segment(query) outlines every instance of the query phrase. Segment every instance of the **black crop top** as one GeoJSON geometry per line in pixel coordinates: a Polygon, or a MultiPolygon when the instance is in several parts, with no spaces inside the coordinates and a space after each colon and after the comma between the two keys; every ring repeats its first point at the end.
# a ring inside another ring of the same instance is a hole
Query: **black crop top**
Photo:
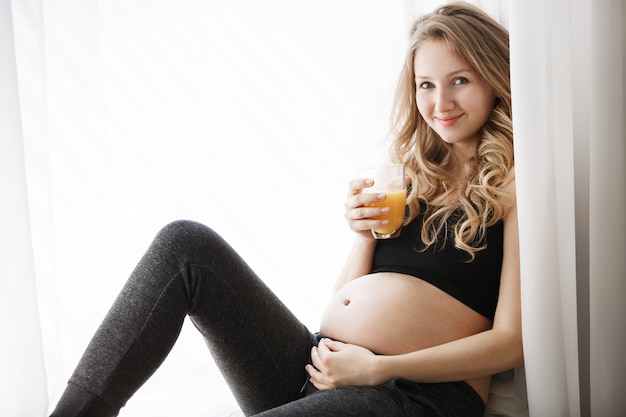
{"type": "Polygon", "coordinates": [[[378,240],[373,258],[372,273],[383,272],[395,272],[410,275],[423,280],[437,287],[489,319],[493,320],[497,303],[503,254],[503,221],[487,229],[487,246],[484,250],[477,252],[473,262],[468,262],[469,256],[465,251],[455,248],[453,242],[453,231],[450,227],[448,239],[441,239],[422,252],[423,244],[420,237],[423,223],[424,212],[426,207],[422,205],[420,214],[409,224],[404,227],[399,237],[390,239],[378,240]]]}

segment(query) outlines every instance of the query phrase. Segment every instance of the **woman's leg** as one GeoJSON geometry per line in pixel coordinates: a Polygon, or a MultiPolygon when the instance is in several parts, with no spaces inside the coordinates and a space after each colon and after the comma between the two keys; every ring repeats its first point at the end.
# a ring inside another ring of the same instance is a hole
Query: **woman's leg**
{"type": "Polygon", "coordinates": [[[216,361],[245,413],[254,414],[301,397],[299,390],[306,377],[304,366],[310,359],[310,351],[313,341],[310,333],[257,277],[231,247],[209,228],[193,222],[179,220],[161,230],[127,282],[84,353],[53,416],[113,416],[162,363],[178,337],[184,318],[188,315],[203,335],[216,361]]]}
{"type": "Polygon", "coordinates": [[[328,416],[339,417],[386,417],[401,416],[424,417],[483,417],[485,406],[481,398],[470,386],[463,382],[440,383],[434,384],[420,384],[398,379],[394,379],[387,383],[377,386],[357,386],[340,388],[336,390],[329,390],[317,391],[308,383],[306,397],[261,413],[254,417],[324,417],[328,416]]]}

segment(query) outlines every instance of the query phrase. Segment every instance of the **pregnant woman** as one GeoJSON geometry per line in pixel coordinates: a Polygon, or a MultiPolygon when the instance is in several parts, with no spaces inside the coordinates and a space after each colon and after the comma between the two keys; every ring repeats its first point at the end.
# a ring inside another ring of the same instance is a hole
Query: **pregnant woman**
{"type": "Polygon", "coordinates": [[[355,233],[355,242],[337,282],[336,289],[322,317],[319,333],[312,333],[286,308],[224,240],[208,227],[189,221],[172,222],[160,231],[130,277],[85,351],[52,416],[114,416],[166,358],[177,338],[185,317],[189,316],[202,335],[246,416],[483,416],[492,374],[522,365],[518,238],[515,196],[508,43],[508,32],[476,7],[452,3],[418,19],[411,28],[409,48],[397,90],[392,123],[390,162],[405,164],[410,191],[407,200],[407,215],[399,238],[375,240],[369,230],[385,225],[388,208],[370,206],[377,201],[384,201],[386,195],[362,192],[373,185],[371,179],[361,177],[350,182],[345,214],[348,225],[355,233]]]}

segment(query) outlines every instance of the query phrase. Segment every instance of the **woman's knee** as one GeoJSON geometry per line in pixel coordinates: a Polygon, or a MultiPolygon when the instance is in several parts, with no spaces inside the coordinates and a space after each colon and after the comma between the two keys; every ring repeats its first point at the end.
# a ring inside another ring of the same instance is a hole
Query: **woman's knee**
{"type": "Polygon", "coordinates": [[[199,222],[188,220],[176,220],[164,226],[157,235],[153,244],[161,250],[178,257],[183,257],[190,260],[199,256],[203,259],[208,255],[219,253],[230,248],[220,235],[211,228],[199,222]]]}
{"type": "Polygon", "coordinates": [[[190,220],[175,220],[164,226],[159,232],[156,239],[173,243],[178,244],[182,243],[187,244],[194,241],[201,241],[205,243],[216,240],[221,240],[218,234],[211,228],[201,223],[190,220]]]}

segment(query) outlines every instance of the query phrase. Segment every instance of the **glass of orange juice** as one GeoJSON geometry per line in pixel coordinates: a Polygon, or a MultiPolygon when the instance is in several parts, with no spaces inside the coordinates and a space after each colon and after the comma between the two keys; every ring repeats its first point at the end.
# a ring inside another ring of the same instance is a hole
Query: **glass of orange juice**
{"type": "Polygon", "coordinates": [[[406,186],[404,165],[400,164],[392,165],[361,168],[358,169],[359,178],[371,179],[375,182],[372,187],[366,188],[361,192],[366,193],[377,194],[384,193],[386,196],[385,200],[370,204],[370,206],[383,207],[389,207],[390,211],[387,215],[377,216],[376,219],[388,219],[390,223],[379,228],[372,229],[373,236],[377,239],[384,239],[397,237],[400,233],[405,214],[406,196],[406,186]]]}

